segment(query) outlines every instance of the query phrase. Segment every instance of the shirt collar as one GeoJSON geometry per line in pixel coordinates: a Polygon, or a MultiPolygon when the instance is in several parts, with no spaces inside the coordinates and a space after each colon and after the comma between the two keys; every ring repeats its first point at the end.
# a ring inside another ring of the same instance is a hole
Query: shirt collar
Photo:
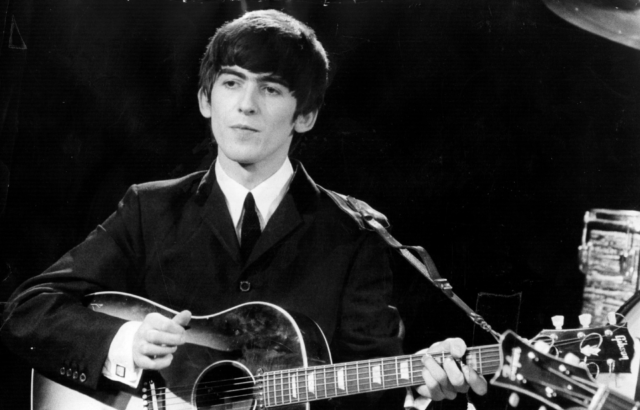
{"type": "MultiPolygon", "coordinates": [[[[289,158],[286,158],[279,170],[252,190],[258,212],[262,230],[275,211],[282,200],[288,189],[289,183],[293,174],[293,168],[289,158]]],[[[215,172],[217,181],[225,197],[227,204],[234,226],[238,228],[240,219],[242,215],[244,201],[246,196],[250,191],[230,177],[226,173],[221,166],[219,160],[215,162],[215,172]]]]}

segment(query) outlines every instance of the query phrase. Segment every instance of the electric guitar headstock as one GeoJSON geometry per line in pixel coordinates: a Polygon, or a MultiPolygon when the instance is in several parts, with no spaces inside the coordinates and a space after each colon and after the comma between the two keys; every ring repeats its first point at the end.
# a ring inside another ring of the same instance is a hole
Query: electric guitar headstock
{"type": "Polygon", "coordinates": [[[609,390],[604,386],[597,385],[586,368],[569,364],[555,357],[538,351],[510,330],[502,336],[500,345],[501,367],[491,380],[491,384],[533,397],[553,409],[560,410],[575,407],[614,410],[634,409],[636,405],[633,401],[609,390]]]}
{"type": "Polygon", "coordinates": [[[626,323],[616,323],[616,315],[609,317],[610,325],[591,328],[589,326],[591,314],[580,315],[580,321],[584,328],[563,330],[562,325],[563,318],[557,315],[552,318],[556,329],[542,330],[531,342],[540,340],[551,346],[550,354],[557,357],[564,357],[568,352],[578,356],[581,362],[586,363],[589,372],[593,375],[612,373],[631,373],[631,362],[635,354],[633,340],[628,330],[626,323]]]}

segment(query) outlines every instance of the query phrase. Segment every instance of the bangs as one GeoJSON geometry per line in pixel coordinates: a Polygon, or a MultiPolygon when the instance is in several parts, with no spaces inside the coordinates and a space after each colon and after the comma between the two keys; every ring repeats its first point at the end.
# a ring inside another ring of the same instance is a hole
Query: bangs
{"type": "MultiPolygon", "coordinates": [[[[247,33],[243,36],[234,38],[218,49],[219,53],[216,60],[220,64],[215,70],[219,72],[222,66],[238,66],[255,73],[270,74],[280,78],[287,87],[293,92],[300,87],[296,80],[296,67],[302,67],[302,62],[299,53],[292,53],[291,50],[294,45],[289,43],[297,42],[293,39],[284,40],[259,32],[257,33],[247,33]]],[[[299,49],[301,45],[296,45],[299,49]]]]}

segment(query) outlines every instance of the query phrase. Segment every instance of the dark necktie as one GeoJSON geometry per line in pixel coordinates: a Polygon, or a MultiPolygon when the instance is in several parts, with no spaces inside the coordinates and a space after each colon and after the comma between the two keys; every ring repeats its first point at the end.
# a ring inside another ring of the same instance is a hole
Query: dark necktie
{"type": "Polygon", "coordinates": [[[244,203],[244,214],[241,229],[241,257],[244,264],[247,261],[251,252],[261,233],[259,220],[256,211],[255,201],[250,191],[246,197],[244,203]]]}

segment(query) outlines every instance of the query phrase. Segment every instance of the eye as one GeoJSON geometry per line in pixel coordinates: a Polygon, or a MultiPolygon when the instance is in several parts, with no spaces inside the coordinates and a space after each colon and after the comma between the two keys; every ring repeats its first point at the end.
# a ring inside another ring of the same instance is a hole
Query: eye
{"type": "Polygon", "coordinates": [[[224,80],[222,81],[222,85],[227,88],[234,88],[238,86],[238,82],[237,81],[232,79],[227,79],[229,80],[224,80]]]}
{"type": "Polygon", "coordinates": [[[271,86],[268,85],[263,88],[265,92],[269,95],[281,95],[282,93],[282,92],[279,88],[272,86],[271,86]]]}

